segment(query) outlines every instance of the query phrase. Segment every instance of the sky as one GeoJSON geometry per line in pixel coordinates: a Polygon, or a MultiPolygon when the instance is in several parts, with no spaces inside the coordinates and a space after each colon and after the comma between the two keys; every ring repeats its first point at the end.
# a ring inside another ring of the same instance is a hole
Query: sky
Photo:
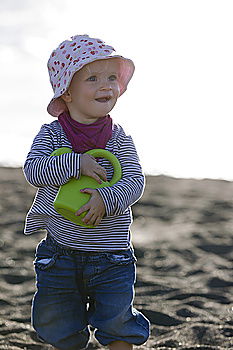
{"type": "Polygon", "coordinates": [[[144,170],[146,174],[161,174],[185,178],[213,178],[233,180],[232,151],[233,147],[233,101],[233,1],[226,0],[146,0],[142,2],[117,0],[117,2],[89,0],[89,2],[52,0],[1,0],[0,5],[0,91],[1,117],[0,140],[0,164],[10,166],[22,166],[34,138],[43,123],[49,123],[54,120],[45,110],[53,94],[47,71],[47,61],[51,52],[60,42],[77,34],[87,34],[101,39],[115,48],[118,53],[133,60],[137,68],[125,94],[120,97],[111,114],[114,120],[123,126],[134,139],[144,170]]]}

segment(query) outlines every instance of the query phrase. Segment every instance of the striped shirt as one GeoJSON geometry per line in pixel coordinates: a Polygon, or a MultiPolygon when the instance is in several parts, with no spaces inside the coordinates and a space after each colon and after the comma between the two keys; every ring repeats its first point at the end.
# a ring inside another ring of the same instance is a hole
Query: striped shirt
{"type": "MultiPolygon", "coordinates": [[[[105,149],[113,153],[118,159],[122,168],[122,176],[121,180],[111,187],[106,187],[98,189],[104,203],[106,212],[104,217],[99,225],[93,228],[82,227],[66,219],[56,212],[53,206],[53,202],[60,186],[64,184],[72,177],[78,178],[80,174],[79,169],[79,154],[73,152],[64,154],[59,156],[49,156],[56,149],[62,147],[72,147],[61,126],[57,120],[49,124],[44,124],[34,140],[24,166],[24,173],[27,180],[30,184],[38,188],[34,201],[27,215],[26,220],[24,234],[30,234],[39,230],[45,230],[58,242],[70,248],[75,249],[89,251],[102,251],[125,250],[130,247],[130,226],[132,222],[132,216],[131,207],[142,195],[144,188],[144,178],[135,147],[131,136],[126,135],[122,127],[117,124],[114,124],[112,136],[108,142],[105,149]]],[[[113,174],[113,169],[110,163],[105,159],[99,159],[99,164],[105,168],[107,172],[107,180],[110,181],[113,174]]]]}

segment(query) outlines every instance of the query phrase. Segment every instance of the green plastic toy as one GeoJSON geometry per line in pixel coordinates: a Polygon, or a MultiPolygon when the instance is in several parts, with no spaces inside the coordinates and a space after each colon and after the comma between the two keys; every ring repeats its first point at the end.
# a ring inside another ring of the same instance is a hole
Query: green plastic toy
{"type": "MultiPolygon", "coordinates": [[[[60,187],[56,197],[54,201],[54,207],[57,212],[67,219],[81,226],[88,227],[94,227],[83,224],[82,218],[86,215],[87,211],[83,213],[79,216],[74,215],[82,206],[88,202],[91,196],[90,194],[80,192],[81,189],[88,188],[96,189],[97,188],[108,187],[113,185],[121,179],[122,173],[121,167],[119,162],[117,158],[110,152],[106,150],[100,149],[94,149],[87,152],[86,153],[91,155],[96,158],[105,158],[109,160],[113,167],[114,173],[112,178],[110,182],[107,181],[100,184],[94,179],[88,176],[83,175],[78,179],[72,178],[65,184],[60,187]]],[[[50,156],[57,156],[61,155],[65,153],[71,153],[72,149],[66,147],[62,147],[54,151],[50,156]]]]}

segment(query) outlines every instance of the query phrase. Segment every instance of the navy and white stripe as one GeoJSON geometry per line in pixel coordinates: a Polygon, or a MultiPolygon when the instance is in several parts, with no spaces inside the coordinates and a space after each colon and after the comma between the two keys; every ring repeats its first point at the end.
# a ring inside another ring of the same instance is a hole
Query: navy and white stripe
{"type": "MultiPolygon", "coordinates": [[[[82,250],[104,251],[128,249],[130,245],[130,226],[132,222],[131,206],[141,197],[144,187],[144,178],[135,147],[131,137],[126,135],[122,127],[116,124],[114,125],[113,134],[111,138],[106,145],[106,149],[114,154],[118,159],[122,168],[122,178],[119,182],[112,186],[98,189],[106,207],[106,215],[98,226],[94,228],[87,228],[79,226],[69,221],[56,212],[53,206],[53,202],[57,193],[59,186],[67,182],[70,177],[79,177],[79,155],[73,152],[58,156],[49,156],[56,149],[62,147],[67,147],[72,148],[71,145],[58,121],[57,120],[49,124],[43,125],[40,131],[34,140],[24,166],[24,171],[27,181],[38,189],[35,199],[27,215],[25,229],[25,234],[30,234],[39,230],[44,229],[60,243],[71,248],[82,250]]],[[[102,159],[98,162],[107,170],[107,176],[109,182],[112,179],[113,171],[111,164],[106,159],[102,159]]]]}

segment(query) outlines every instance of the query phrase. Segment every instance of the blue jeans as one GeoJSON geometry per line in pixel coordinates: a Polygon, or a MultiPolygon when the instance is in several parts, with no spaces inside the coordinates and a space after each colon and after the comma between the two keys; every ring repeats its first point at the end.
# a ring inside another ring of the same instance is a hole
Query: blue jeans
{"type": "Polygon", "coordinates": [[[37,281],[37,291],[33,299],[32,312],[32,323],[39,337],[46,342],[62,350],[74,350],[86,348],[89,338],[88,324],[95,328],[95,336],[101,345],[106,345],[114,341],[119,340],[138,345],[142,344],[149,338],[149,322],[142,313],[138,311],[132,306],[134,295],[135,271],[135,258],[132,250],[112,252],[87,252],[68,249],[57,243],[52,237],[47,237],[38,245],[36,253],[35,266],[37,281]]]}

